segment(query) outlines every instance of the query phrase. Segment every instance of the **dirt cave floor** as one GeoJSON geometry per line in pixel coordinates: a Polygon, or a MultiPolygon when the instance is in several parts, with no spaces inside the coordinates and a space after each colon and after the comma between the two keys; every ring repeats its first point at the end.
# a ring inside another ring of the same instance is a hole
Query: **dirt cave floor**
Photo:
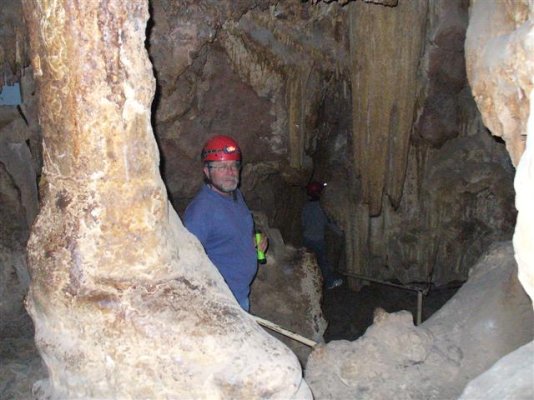
{"type": "MultiPolygon", "coordinates": [[[[324,316],[328,323],[328,327],[324,335],[324,339],[327,343],[334,340],[345,340],[354,341],[364,334],[368,327],[372,324],[374,310],[379,307],[390,313],[402,310],[410,311],[413,315],[415,324],[417,312],[417,292],[372,282],[365,285],[358,291],[350,290],[346,282],[342,285],[334,289],[324,291],[322,308],[324,316]]],[[[422,323],[442,307],[457,291],[461,286],[461,282],[455,282],[445,286],[430,288],[427,294],[423,296],[422,307],[422,323]]]]}

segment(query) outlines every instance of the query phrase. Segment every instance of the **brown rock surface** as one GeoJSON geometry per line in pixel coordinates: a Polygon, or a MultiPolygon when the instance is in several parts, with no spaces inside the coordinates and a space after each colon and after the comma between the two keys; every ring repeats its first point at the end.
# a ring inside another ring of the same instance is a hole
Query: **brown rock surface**
{"type": "MultiPolygon", "coordinates": [[[[463,42],[468,20],[468,2],[429,1],[419,23],[421,37],[400,37],[406,26],[371,24],[357,33],[350,29],[354,17],[383,15],[394,21],[405,9],[422,3],[409,0],[279,2],[263,0],[181,1],[153,0],[146,44],[154,64],[157,84],[153,123],[162,157],[161,167],[171,201],[180,213],[199,186],[198,150],[213,129],[237,136],[245,151],[243,186],[250,207],[267,213],[270,226],[279,229],[287,243],[299,245],[299,211],[305,197],[302,188],[311,176],[330,182],[323,205],[345,230],[346,268],[378,278],[439,284],[467,278],[468,270],[492,241],[510,239],[516,218],[511,183],[514,172],[503,145],[491,138],[482,122],[504,139],[516,166],[517,209],[521,210],[514,240],[520,279],[532,297],[534,293],[533,217],[532,146],[525,147],[532,88],[532,6],[525,0],[498,2],[472,1],[466,50],[469,81],[483,116],[478,113],[465,79],[463,42]],[[374,64],[360,82],[374,88],[370,93],[414,108],[412,121],[406,114],[401,136],[384,134],[384,121],[395,120],[390,101],[375,101],[371,114],[380,116],[362,130],[353,130],[353,101],[362,94],[354,89],[352,48],[362,52],[372,44],[383,52],[368,54],[384,62],[374,64]],[[367,137],[385,142],[373,145],[368,164],[377,163],[376,173],[364,177],[368,185],[350,173],[361,160],[354,158],[354,143],[364,143],[367,137]],[[400,63],[395,45],[412,39],[422,46],[410,63],[400,63]],[[398,74],[400,70],[416,75],[412,87],[395,97],[388,96],[414,75],[398,74]],[[373,201],[363,200],[365,191],[373,201]]],[[[43,227],[57,215],[64,227],[48,231],[54,237],[70,240],[49,240],[44,255],[62,251],[60,261],[81,267],[70,275],[50,267],[52,278],[75,282],[67,288],[74,293],[85,285],[121,300],[98,300],[98,307],[121,304],[128,310],[138,293],[122,288],[140,275],[146,282],[175,276],[174,261],[158,263],[167,253],[155,244],[163,237],[171,243],[165,225],[179,232],[182,226],[166,205],[164,192],[158,179],[146,120],[124,126],[119,113],[122,95],[143,82],[142,108],[146,107],[154,89],[144,81],[151,68],[128,78],[130,83],[122,89],[117,52],[104,53],[121,41],[117,40],[106,47],[87,48],[65,41],[72,59],[68,69],[77,71],[76,63],[91,54],[90,65],[110,82],[80,80],[79,86],[61,77],[49,84],[56,90],[42,101],[55,111],[67,96],[91,116],[72,126],[73,104],[52,124],[44,118],[49,133],[44,145],[48,159],[42,187],[76,194],[70,199],[62,194],[46,202],[48,215],[40,221],[43,227]],[[90,178],[91,187],[63,178],[72,175],[71,170],[90,178]],[[89,248],[83,241],[96,237],[99,241],[89,256],[79,257],[89,248]],[[122,234],[128,230],[135,246],[122,247],[122,234]],[[131,194],[129,187],[134,181],[148,187],[131,194]],[[113,248],[99,264],[94,261],[105,248],[113,248]],[[96,136],[95,131],[109,132],[110,124],[116,127],[113,134],[96,136]],[[159,234],[145,239],[155,225],[159,234]],[[99,198],[92,197],[96,189],[104,190],[99,198]],[[146,205],[156,211],[141,211],[146,205]]],[[[37,205],[29,200],[42,164],[36,114],[24,98],[23,112],[30,129],[20,119],[19,110],[0,108],[1,195],[10,206],[2,209],[1,289],[7,288],[10,305],[2,301],[0,321],[23,321],[21,300],[27,283],[23,251],[29,213],[37,205]],[[16,252],[10,245],[17,237],[16,252]]],[[[23,69],[27,64],[18,1],[5,0],[0,11],[0,63],[11,72],[11,78],[24,77],[23,69]]],[[[62,37],[51,25],[45,40],[53,44],[62,37]]],[[[59,75],[56,54],[47,61],[59,75]]],[[[180,248],[180,260],[191,258],[188,251],[180,248]]],[[[20,326],[30,335],[26,320],[20,326]]],[[[42,265],[57,264],[45,258],[42,265]]],[[[140,43],[136,53],[145,54],[140,43]]]]}
{"type": "Polygon", "coordinates": [[[511,182],[514,173],[503,145],[489,137],[467,86],[463,45],[468,17],[467,2],[434,2],[400,1],[391,8],[372,2],[353,1],[343,6],[336,2],[279,2],[246,9],[243,1],[234,13],[225,0],[205,7],[194,6],[186,13],[154,1],[154,26],[150,32],[150,49],[160,85],[156,102],[155,127],[163,160],[163,173],[173,204],[180,214],[197,189],[200,178],[192,180],[189,172],[198,170],[198,150],[212,130],[236,136],[244,150],[243,191],[251,208],[267,213],[270,226],[280,230],[285,241],[297,247],[301,244],[299,215],[305,196],[303,188],[310,178],[331,182],[327,211],[345,231],[346,271],[381,279],[395,279],[405,282],[431,282],[438,285],[467,278],[467,271],[493,240],[510,240],[515,219],[511,182]],[[414,20],[406,24],[405,14],[414,20]]]}
{"type": "MultiPolygon", "coordinates": [[[[255,215],[256,221],[261,220],[263,224],[256,224],[269,238],[269,248],[267,254],[267,263],[259,267],[258,274],[251,288],[251,314],[259,316],[303,337],[319,343],[324,342],[323,335],[327,326],[327,322],[324,318],[321,308],[322,290],[322,278],[315,257],[304,249],[296,249],[285,244],[279,231],[268,228],[266,217],[255,215]]],[[[294,351],[304,366],[312,347],[278,333],[267,330],[294,351]]]]}

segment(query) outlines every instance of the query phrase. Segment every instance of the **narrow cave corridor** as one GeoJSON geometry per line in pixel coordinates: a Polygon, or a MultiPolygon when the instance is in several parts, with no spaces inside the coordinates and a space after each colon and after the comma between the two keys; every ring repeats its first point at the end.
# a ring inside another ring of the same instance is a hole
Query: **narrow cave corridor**
{"type": "Polygon", "coordinates": [[[534,318],[531,299],[534,286],[532,192],[531,152],[532,118],[534,6],[527,1],[423,0],[226,0],[217,2],[184,0],[99,0],[94,2],[7,0],[0,11],[0,205],[0,399],[266,398],[295,399],[391,398],[430,399],[534,395],[534,382],[521,383],[534,369],[534,318]],[[214,134],[231,135],[239,144],[243,158],[239,185],[257,227],[268,236],[267,264],[260,265],[250,292],[250,314],[242,310],[195,236],[184,227],[184,212],[203,184],[202,145],[214,134]],[[306,186],[313,181],[327,183],[319,200],[334,228],[326,231],[328,258],[344,284],[326,291],[316,257],[305,248],[300,216],[307,199],[306,186]],[[256,315],[317,343],[313,348],[257,324],[256,315]],[[482,377],[505,369],[509,372],[502,381],[482,377]]]}

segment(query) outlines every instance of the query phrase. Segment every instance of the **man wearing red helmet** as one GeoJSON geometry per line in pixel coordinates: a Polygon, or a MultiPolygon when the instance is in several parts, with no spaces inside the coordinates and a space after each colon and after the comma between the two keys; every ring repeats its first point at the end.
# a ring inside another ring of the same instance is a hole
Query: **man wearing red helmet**
{"type": "MultiPolygon", "coordinates": [[[[223,135],[217,135],[210,138],[204,146],[201,155],[205,184],[186,209],[184,216],[184,224],[188,230],[196,236],[203,246],[209,258],[218,269],[238,302],[244,310],[249,311],[249,300],[250,286],[257,272],[257,252],[252,238],[254,229],[252,215],[238,187],[240,179],[241,161],[241,151],[238,144],[233,138],[223,135]]],[[[265,251],[267,246],[267,240],[265,236],[258,247],[261,251],[265,251]]]]}
{"type": "Polygon", "coordinates": [[[343,283],[342,279],[336,276],[329,262],[325,238],[325,231],[328,226],[337,233],[341,235],[341,231],[334,223],[330,221],[320,205],[320,197],[326,184],[315,181],[311,181],[306,187],[309,200],[302,209],[301,220],[302,225],[304,246],[311,250],[316,256],[323,278],[324,284],[327,289],[332,289],[339,286],[343,283]]]}

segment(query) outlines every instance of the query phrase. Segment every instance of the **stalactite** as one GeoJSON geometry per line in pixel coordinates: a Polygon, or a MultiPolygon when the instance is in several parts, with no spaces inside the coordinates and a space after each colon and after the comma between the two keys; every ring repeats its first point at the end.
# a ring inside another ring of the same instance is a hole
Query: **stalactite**
{"type": "Polygon", "coordinates": [[[304,143],[303,133],[305,128],[304,123],[303,94],[305,90],[303,87],[302,77],[299,68],[291,71],[288,78],[287,88],[288,97],[287,101],[288,105],[289,145],[289,160],[291,168],[301,168],[303,163],[304,143]]]}
{"type": "Polygon", "coordinates": [[[369,204],[370,216],[380,215],[382,205],[382,197],[387,194],[395,207],[399,204],[404,184],[410,134],[413,121],[418,70],[427,12],[427,1],[403,1],[395,8],[379,7],[359,2],[349,5],[352,89],[353,101],[353,120],[355,175],[361,177],[363,202],[369,204]]]}
{"type": "MultiPolygon", "coordinates": [[[[356,213],[350,213],[350,217],[355,219],[356,228],[350,231],[348,241],[351,245],[349,269],[358,274],[372,274],[369,246],[376,241],[380,243],[379,247],[385,250],[385,238],[381,237],[376,230],[369,230],[374,216],[382,220],[383,203],[390,202],[395,208],[399,205],[405,182],[410,137],[415,105],[417,74],[427,10],[426,1],[403,2],[393,9],[360,3],[349,5],[349,34],[350,38],[353,130],[353,161],[354,175],[361,180],[361,205],[356,213]]],[[[382,263],[387,264],[386,251],[374,253],[382,255],[382,263]]]]}

